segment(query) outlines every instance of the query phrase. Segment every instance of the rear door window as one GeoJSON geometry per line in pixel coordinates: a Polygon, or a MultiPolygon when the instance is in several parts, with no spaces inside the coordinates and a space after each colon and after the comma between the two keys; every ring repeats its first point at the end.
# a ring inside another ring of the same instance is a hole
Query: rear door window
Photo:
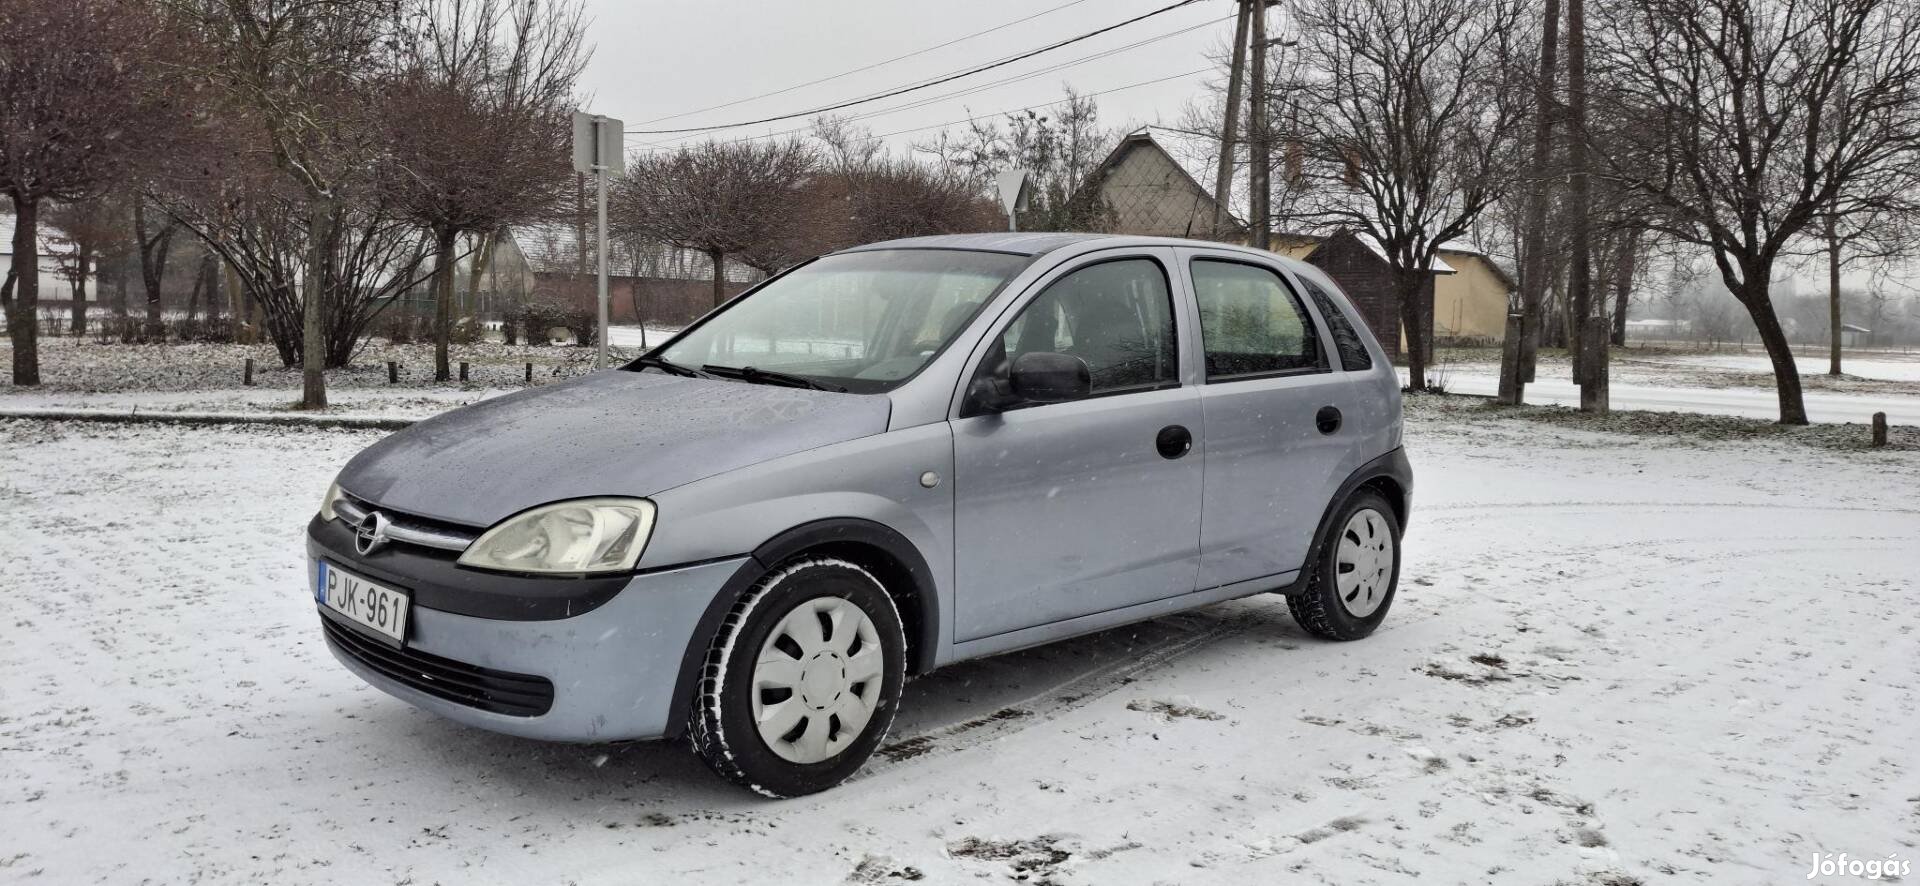
{"type": "Polygon", "coordinates": [[[1191,264],[1191,273],[1201,324],[1207,379],[1213,381],[1327,370],[1328,365],[1312,322],[1298,298],[1275,271],[1256,265],[1222,260],[1196,259],[1191,264]]]}

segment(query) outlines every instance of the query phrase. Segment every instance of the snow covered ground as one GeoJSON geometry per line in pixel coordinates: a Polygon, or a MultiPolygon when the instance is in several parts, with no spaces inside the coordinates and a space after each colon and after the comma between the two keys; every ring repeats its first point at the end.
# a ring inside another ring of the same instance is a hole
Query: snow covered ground
{"type": "Polygon", "coordinates": [[[0,881],[34,883],[889,883],[1022,879],[1063,884],[1264,882],[1597,884],[1803,882],[1814,853],[1920,859],[1920,506],[1920,452],[1832,452],[1789,443],[1712,444],[1597,434],[1512,419],[1425,417],[1408,428],[1419,482],[1399,600],[1382,631],[1358,644],[1316,642],[1292,625],[1279,598],[1260,597],[1014,655],[956,666],[911,684],[889,750],[853,782],[814,798],[770,803],[726,786],[677,746],[556,746],[492,735],[428,716],[361,684],[327,655],[302,580],[299,535],[334,470],[380,432],[0,422],[0,780],[0,881]]]}

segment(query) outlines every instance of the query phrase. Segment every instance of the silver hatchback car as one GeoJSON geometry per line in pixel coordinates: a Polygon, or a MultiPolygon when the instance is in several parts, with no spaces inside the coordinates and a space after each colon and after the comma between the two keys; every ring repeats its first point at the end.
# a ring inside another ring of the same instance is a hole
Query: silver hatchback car
{"type": "Polygon", "coordinates": [[[514,735],[580,742],[684,737],[720,775],[773,797],[828,789],[856,771],[886,736],[906,679],[939,667],[1253,594],[1282,593],[1305,630],[1337,641],[1364,637],[1384,619],[1394,595],[1411,488],[1396,371],[1334,283],[1312,266],[1262,252],[1201,241],[1074,234],[993,234],[904,239],[829,254],[767,280],[625,367],[474,404],[394,433],[350,460],[308,528],[312,586],[328,647],[349,670],[391,695],[457,721],[514,735]]]}

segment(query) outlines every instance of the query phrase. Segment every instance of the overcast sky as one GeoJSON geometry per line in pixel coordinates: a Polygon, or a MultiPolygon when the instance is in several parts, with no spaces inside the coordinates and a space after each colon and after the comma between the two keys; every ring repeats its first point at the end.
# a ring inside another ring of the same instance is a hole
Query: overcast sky
{"type": "MultiPolygon", "coordinates": [[[[736,122],[802,111],[928,79],[1036,48],[1167,6],[1172,0],[990,0],[938,3],[921,0],[701,0],[585,0],[595,51],[584,80],[591,110],[622,119],[629,129],[664,129],[736,122]],[[889,64],[734,106],[646,123],[836,75],[1002,25],[1007,27],[889,64]]],[[[1103,125],[1119,128],[1178,117],[1211,72],[1130,88],[1118,88],[1211,68],[1208,54],[1230,42],[1233,5],[1225,0],[1202,1],[993,71],[840,112],[867,113],[934,100],[860,121],[878,135],[911,130],[888,140],[899,147],[937,134],[930,126],[1058,100],[1065,82],[1086,93],[1120,89],[1098,97],[1103,125]],[[1026,75],[1147,40],[1154,42],[1053,72],[1026,75]],[[964,95],[949,95],[1015,77],[1025,77],[964,95]]],[[[805,127],[802,119],[714,133],[733,138],[805,127]]],[[[629,148],[675,143],[676,136],[628,135],[629,148]]]]}

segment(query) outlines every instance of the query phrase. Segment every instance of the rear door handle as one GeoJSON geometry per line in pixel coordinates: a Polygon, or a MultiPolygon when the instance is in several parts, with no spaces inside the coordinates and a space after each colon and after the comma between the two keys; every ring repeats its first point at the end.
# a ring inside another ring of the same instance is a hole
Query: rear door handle
{"type": "Polygon", "coordinates": [[[1329,405],[1321,408],[1316,415],[1316,425],[1321,434],[1332,434],[1340,429],[1342,422],[1342,413],[1335,406],[1329,405]]]}
{"type": "Polygon", "coordinates": [[[1177,459],[1185,455],[1192,448],[1192,435],[1188,429],[1180,425],[1170,425],[1161,429],[1156,436],[1156,449],[1163,458],[1177,459]]]}

